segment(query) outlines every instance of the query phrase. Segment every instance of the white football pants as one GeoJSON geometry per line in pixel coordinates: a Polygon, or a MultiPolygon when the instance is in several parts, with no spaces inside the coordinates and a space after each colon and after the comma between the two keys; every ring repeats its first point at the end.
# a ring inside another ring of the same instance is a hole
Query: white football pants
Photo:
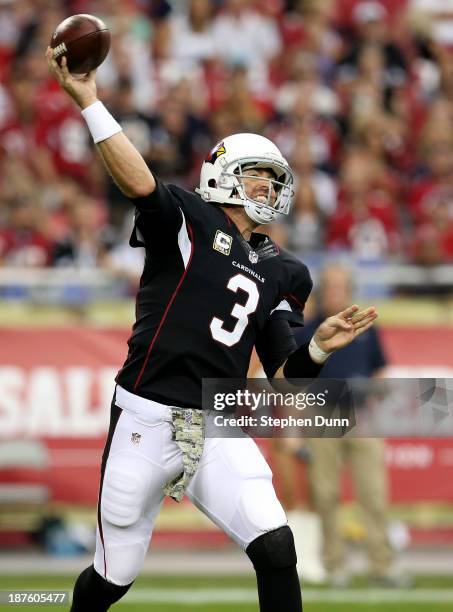
{"type": "MultiPolygon", "coordinates": [[[[164,499],[163,486],[182,472],[181,450],[172,439],[170,407],[134,395],[117,386],[115,403],[121,410],[113,434],[104,469],[99,500],[97,538],[94,566],[97,572],[111,582],[120,585],[127,585],[133,581],[141,569],[150,541],[155,521],[164,499]]],[[[255,539],[264,533],[288,524],[285,513],[274,492],[271,470],[252,438],[240,438],[207,438],[199,467],[186,492],[190,500],[220,528],[244,549],[255,539]]],[[[213,418],[218,413],[208,412],[207,419],[213,418]]]]}

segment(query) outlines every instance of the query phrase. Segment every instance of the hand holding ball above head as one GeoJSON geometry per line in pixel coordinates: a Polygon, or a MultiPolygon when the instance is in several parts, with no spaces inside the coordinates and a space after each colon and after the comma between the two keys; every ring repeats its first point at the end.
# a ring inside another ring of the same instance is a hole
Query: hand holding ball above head
{"type": "Polygon", "coordinates": [[[50,45],[47,49],[46,56],[50,72],[64,89],[83,110],[98,100],[95,78],[96,69],[104,60],[110,48],[110,32],[102,21],[95,16],[84,14],[69,17],[60,23],[51,38],[50,45]]]}
{"type": "Polygon", "coordinates": [[[110,32],[102,20],[94,16],[86,14],[78,14],[67,18],[58,25],[51,39],[50,44],[54,58],[61,67],[61,60],[65,55],[69,72],[73,74],[86,74],[98,67],[105,59],[109,51],[111,38],[110,32]]]}

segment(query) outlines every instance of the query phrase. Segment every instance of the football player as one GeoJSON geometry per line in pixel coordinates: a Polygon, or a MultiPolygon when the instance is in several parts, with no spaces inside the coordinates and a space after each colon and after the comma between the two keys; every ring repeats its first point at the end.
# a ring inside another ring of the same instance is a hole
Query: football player
{"type": "Polygon", "coordinates": [[[303,324],[303,307],[313,285],[306,266],[255,229],[288,215],[293,194],[293,172],[275,145],[264,137],[252,134],[234,134],[216,145],[201,166],[200,184],[195,193],[163,183],[154,175],[97,96],[94,72],[76,79],[69,74],[64,58],[60,68],[47,50],[50,71],[79,107],[107,168],[120,189],[136,206],[135,226],[129,244],[146,248],[146,259],[137,298],[136,317],[125,362],[117,377],[109,431],[102,463],[98,511],[97,545],[93,565],[83,571],[75,583],[72,612],[106,610],[126,593],[139,572],[149,544],[155,520],[166,494],[180,500],[184,494],[247,553],[256,572],[261,612],[301,612],[302,606],[293,537],[273,487],[270,469],[252,438],[203,438],[201,388],[203,378],[246,378],[252,350],[255,345],[268,377],[315,377],[329,353],[347,344],[372,325],[377,315],[373,307],[360,312],[356,304],[321,323],[308,344],[297,349],[290,327],[303,324]]]}

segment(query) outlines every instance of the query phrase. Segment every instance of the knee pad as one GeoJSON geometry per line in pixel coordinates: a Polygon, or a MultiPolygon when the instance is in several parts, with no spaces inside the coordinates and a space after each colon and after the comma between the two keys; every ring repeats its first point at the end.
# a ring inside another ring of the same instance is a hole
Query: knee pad
{"type": "Polygon", "coordinates": [[[148,481],[139,471],[135,472],[113,462],[110,466],[108,465],[106,471],[102,489],[101,504],[101,514],[103,519],[118,527],[126,527],[134,525],[141,517],[146,498],[148,486],[148,481]]]}
{"type": "Polygon", "coordinates": [[[293,535],[291,530],[288,526],[284,526],[269,532],[268,532],[257,538],[247,547],[246,552],[256,569],[264,570],[269,569],[281,569],[296,566],[297,559],[293,535]]]}
{"type": "MultiPolygon", "coordinates": [[[[106,553],[106,561],[105,566],[103,556],[95,555],[94,567],[99,573],[103,575],[105,570],[106,578],[108,582],[117,586],[124,586],[133,582],[139,573],[142,567],[148,546],[149,540],[147,537],[146,541],[138,542],[130,544],[107,546],[106,553]]],[[[127,537],[127,532],[123,535],[127,537]]]]}

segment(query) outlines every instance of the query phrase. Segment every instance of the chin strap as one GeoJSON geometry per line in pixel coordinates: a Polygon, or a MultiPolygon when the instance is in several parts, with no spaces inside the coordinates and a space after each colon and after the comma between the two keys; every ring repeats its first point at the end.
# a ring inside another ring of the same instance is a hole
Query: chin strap
{"type": "Polygon", "coordinates": [[[256,223],[262,225],[270,223],[275,220],[278,213],[275,210],[273,215],[271,212],[265,211],[270,217],[266,219],[259,215],[256,211],[253,204],[252,205],[248,199],[244,205],[245,213],[256,223]]]}

